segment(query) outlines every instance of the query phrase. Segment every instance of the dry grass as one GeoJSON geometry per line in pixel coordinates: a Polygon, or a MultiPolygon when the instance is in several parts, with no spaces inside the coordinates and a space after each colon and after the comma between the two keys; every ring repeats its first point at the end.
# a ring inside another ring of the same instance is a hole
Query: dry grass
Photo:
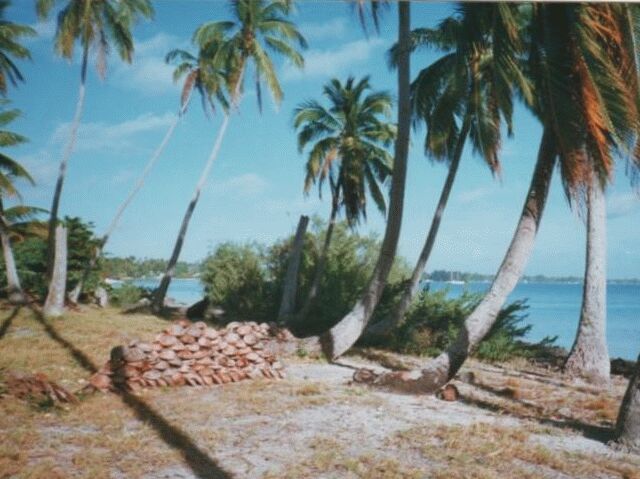
{"type": "Polygon", "coordinates": [[[572,477],[616,477],[628,479],[640,479],[640,460],[627,459],[623,461],[579,453],[572,453],[551,449],[531,439],[540,429],[532,426],[518,429],[502,427],[487,423],[476,423],[469,426],[439,426],[435,428],[416,428],[398,433],[390,445],[398,449],[410,448],[418,451],[426,458],[438,465],[433,472],[432,477],[453,479],[457,478],[480,479],[500,477],[534,478],[541,477],[545,472],[553,475],[562,474],[572,477]]]}
{"type": "MultiPolygon", "coordinates": [[[[478,381],[476,385],[459,384],[466,402],[501,414],[536,419],[514,428],[483,424],[467,426],[436,425],[413,427],[386,435],[373,447],[361,445],[362,440],[336,422],[336,436],[311,431],[279,430],[288,415],[305,418],[314,411],[354,407],[353,411],[379,411],[385,416],[386,398],[363,387],[326,383],[319,380],[253,381],[210,388],[165,388],[143,391],[140,396],[97,394],[82,396],[79,405],[43,408],[5,395],[0,397],[0,478],[108,478],[114,476],[134,478],[175,467],[195,471],[193,477],[214,477],[222,457],[245,477],[262,477],[250,469],[243,473],[233,461],[234,453],[251,454],[264,433],[269,441],[297,444],[296,454],[286,449],[282,460],[262,469],[268,478],[344,477],[382,479],[424,477],[540,477],[543,471],[577,478],[602,476],[639,479],[640,459],[629,456],[620,459],[550,450],[537,438],[565,438],[565,429],[557,427],[558,421],[607,426],[613,424],[624,385],[618,381],[609,393],[576,386],[558,384],[559,378],[532,375],[518,375],[516,371],[470,363],[478,381]]],[[[138,338],[150,340],[168,323],[148,315],[122,315],[113,310],[89,309],[43,324],[28,310],[20,311],[0,339],[0,369],[43,373],[73,392],[85,386],[91,368],[104,364],[112,347],[138,338]]],[[[0,332],[11,311],[0,304],[0,332]]],[[[476,408],[479,418],[491,413],[476,408]]],[[[434,407],[447,408],[449,404],[436,402],[434,407]]]]}

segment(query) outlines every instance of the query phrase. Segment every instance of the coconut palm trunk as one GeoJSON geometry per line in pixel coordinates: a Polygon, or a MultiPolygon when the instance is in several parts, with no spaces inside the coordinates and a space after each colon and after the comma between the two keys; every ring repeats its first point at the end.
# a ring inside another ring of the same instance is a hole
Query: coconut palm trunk
{"type": "Polygon", "coordinates": [[[394,163],[387,223],[378,259],[371,279],[361,298],[350,312],[323,337],[325,353],[329,358],[333,359],[343,354],[356,342],[366,327],[381,296],[394,261],[401,228],[405,189],[411,118],[410,91],[410,1],[398,2],[399,35],[398,44],[398,128],[395,149],[394,163]]]}
{"type": "Polygon", "coordinates": [[[187,109],[193,90],[192,90],[184,102],[168,129],[164,137],[145,166],[140,176],[131,191],[119,207],[116,213],[89,262],[87,265],[79,282],[69,294],[70,301],[77,303],[79,298],[82,293],[87,280],[90,274],[95,268],[104,251],[105,246],[111,236],[117,227],[125,210],[130,204],[143,186],[149,174],[163,153],[177,126],[187,109]]]}
{"type": "Polygon", "coordinates": [[[49,286],[49,291],[44,306],[43,314],[47,317],[58,317],[64,315],[64,306],[67,271],[67,229],[61,225],[57,225],[55,232],[55,246],[54,265],[52,277],[49,286]]]}
{"type": "Polygon", "coordinates": [[[604,386],[608,385],[610,377],[610,363],[606,340],[606,203],[605,196],[598,179],[594,179],[588,190],[587,211],[587,230],[586,263],[581,314],[576,338],[566,362],[564,368],[569,375],[582,377],[592,383],[604,386]]]}
{"type": "Polygon", "coordinates": [[[334,197],[332,201],[332,208],[328,225],[321,253],[317,263],[310,289],[304,305],[299,312],[297,316],[297,320],[304,320],[307,316],[318,294],[319,290],[320,284],[326,263],[334,229],[339,205],[338,198],[334,197]]]}
{"type": "Polygon", "coordinates": [[[56,247],[55,243],[59,206],[68,162],[74,149],[85,101],[87,68],[89,49],[87,44],[83,50],[80,81],[75,113],[72,122],[69,140],[64,151],[54,192],[50,216],[48,228],[48,249],[47,276],[50,281],[53,273],[56,247]]]}
{"type": "Polygon", "coordinates": [[[617,442],[637,451],[640,451],[640,355],[636,363],[635,373],[630,381],[626,392],[621,404],[616,426],[616,438],[617,442]]]}
{"type": "Polygon", "coordinates": [[[297,293],[299,267],[301,261],[305,235],[309,220],[309,216],[301,215],[297,228],[289,258],[284,283],[283,293],[279,310],[278,317],[278,322],[287,322],[292,316],[295,309],[295,301],[297,293]]]}
{"type": "Polygon", "coordinates": [[[4,209],[1,197],[0,199],[0,236],[5,264],[7,283],[7,295],[10,302],[14,304],[22,304],[25,300],[25,296],[21,286],[12,249],[8,227],[4,214],[4,209]]]}
{"type": "MultiPolygon", "coordinates": [[[[225,111],[223,117],[222,123],[220,127],[210,155],[207,161],[196,186],[194,193],[185,213],[174,248],[166,270],[162,278],[159,286],[154,295],[152,306],[154,312],[161,312],[164,306],[164,301],[178,261],[187,231],[191,217],[199,199],[203,187],[209,175],[211,169],[219,153],[220,148],[229,123],[229,118],[232,111],[225,111]]],[[[231,101],[231,109],[236,108],[239,103],[242,80],[244,73],[244,65],[243,65],[235,85],[233,95],[231,101]]]]}
{"type": "Polygon", "coordinates": [[[424,271],[434,245],[440,225],[459,166],[464,146],[470,127],[470,116],[466,115],[448,172],[426,240],[415,267],[396,308],[391,317],[373,325],[367,329],[367,333],[376,336],[386,334],[397,325],[401,323],[415,296],[419,292],[420,279],[424,271]]]}
{"type": "Polygon", "coordinates": [[[474,351],[493,325],[501,308],[521,277],[529,257],[533,249],[539,225],[547,198],[555,161],[557,154],[555,140],[551,132],[545,128],[541,143],[537,162],[522,213],[508,250],[489,290],[483,299],[466,319],[464,325],[457,338],[447,350],[429,362],[424,369],[407,373],[390,373],[381,375],[375,379],[375,383],[384,387],[418,393],[433,393],[453,378],[468,356],[474,351]]]}

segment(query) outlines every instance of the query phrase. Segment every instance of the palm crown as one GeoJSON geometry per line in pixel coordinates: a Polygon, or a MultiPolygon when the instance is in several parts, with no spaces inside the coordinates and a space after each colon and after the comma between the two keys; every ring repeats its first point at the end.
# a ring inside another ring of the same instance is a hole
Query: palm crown
{"type": "Polygon", "coordinates": [[[633,166],[640,166],[640,149],[637,144],[640,127],[638,68],[636,47],[638,40],[636,34],[640,25],[637,6],[624,4],[577,4],[573,5],[533,5],[528,36],[530,51],[528,66],[538,94],[534,110],[554,135],[558,146],[563,183],[569,199],[580,195],[595,173],[603,186],[613,174],[613,159],[616,154],[626,154],[631,158],[633,166]]]}
{"type": "Polygon", "coordinates": [[[330,103],[329,109],[314,100],[306,101],[297,107],[294,114],[294,125],[298,131],[298,147],[302,152],[309,143],[314,142],[307,160],[304,190],[307,194],[314,183],[318,181],[320,194],[324,182],[329,181],[332,196],[344,206],[348,223],[353,227],[362,217],[366,218],[366,186],[379,210],[384,213],[386,209],[385,200],[380,186],[391,174],[393,159],[386,149],[395,139],[396,127],[381,118],[390,116],[392,104],[391,95],[386,92],[373,92],[366,94],[371,88],[368,76],[357,82],[352,76],[343,84],[337,79],[330,80],[323,89],[323,93],[330,103]]]}
{"type": "MultiPolygon", "coordinates": [[[[517,64],[524,48],[519,35],[519,23],[518,6],[507,4],[460,4],[456,15],[444,20],[434,29],[417,29],[412,32],[412,48],[430,46],[444,51],[444,55],[419,73],[412,85],[412,109],[416,121],[424,120],[428,126],[425,141],[425,152],[436,159],[451,159],[454,148],[458,143],[466,119],[468,131],[474,150],[481,155],[494,173],[500,170],[498,155],[501,144],[501,125],[503,120],[506,124],[508,133],[512,134],[513,98],[515,90],[519,91],[526,101],[531,101],[531,85],[517,64]]],[[[392,59],[395,52],[392,48],[392,59]]]]}
{"type": "Polygon", "coordinates": [[[225,109],[229,106],[224,91],[227,80],[223,47],[225,40],[221,33],[217,38],[212,39],[199,49],[197,56],[181,49],[174,49],[167,54],[165,59],[166,63],[177,63],[173,76],[175,82],[184,77],[184,81],[181,96],[181,105],[185,106],[194,89],[200,94],[205,112],[209,109],[215,111],[215,98],[225,109]]]}
{"type": "Polygon", "coordinates": [[[267,1],[263,0],[236,0],[231,3],[235,21],[221,21],[205,23],[197,29],[194,35],[195,42],[203,49],[210,41],[216,41],[224,35],[229,35],[229,39],[224,45],[228,75],[228,83],[230,91],[234,92],[239,88],[248,60],[252,60],[255,68],[255,82],[258,104],[262,108],[261,82],[265,81],[277,105],[281,102],[283,94],[274,65],[267,51],[281,55],[296,66],[301,68],[304,64],[303,56],[295,47],[306,48],[307,43],[294,24],[285,18],[290,12],[292,2],[284,0],[267,1]]]}
{"type": "MultiPolygon", "coordinates": [[[[58,15],[55,39],[55,47],[58,53],[65,58],[72,58],[74,51],[75,44],[78,40],[85,51],[91,46],[95,46],[98,52],[97,66],[99,74],[104,76],[106,69],[106,58],[110,49],[110,42],[114,44],[121,58],[129,64],[132,60],[134,45],[131,28],[140,17],[150,18],[154,15],[150,0],[66,0],[66,4],[58,15]]],[[[37,0],[36,7],[39,18],[46,18],[57,0],[37,0]]]]}
{"type": "Polygon", "coordinates": [[[21,37],[29,37],[37,35],[35,30],[28,26],[13,23],[5,19],[4,11],[10,3],[8,0],[0,0],[0,94],[6,95],[9,81],[14,86],[23,79],[21,72],[15,64],[13,59],[31,59],[29,50],[18,42],[21,37]]]}
{"type": "MultiPolygon", "coordinates": [[[[19,197],[19,193],[15,185],[16,180],[22,179],[34,184],[33,179],[24,167],[3,152],[0,152],[0,196],[19,197]]],[[[0,148],[14,146],[26,142],[26,138],[13,132],[4,129],[4,127],[10,123],[20,115],[20,111],[16,109],[7,110],[1,109],[0,115],[0,148]]],[[[3,108],[8,102],[4,99],[0,104],[0,108],[3,108]]]]}

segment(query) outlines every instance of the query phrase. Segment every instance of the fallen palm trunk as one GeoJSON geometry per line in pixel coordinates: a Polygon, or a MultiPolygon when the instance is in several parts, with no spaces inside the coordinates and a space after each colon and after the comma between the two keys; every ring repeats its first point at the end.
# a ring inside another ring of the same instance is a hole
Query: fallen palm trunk
{"type": "Polygon", "coordinates": [[[284,377],[284,366],[277,360],[271,343],[288,341],[293,338],[287,330],[277,329],[266,324],[231,322],[223,329],[217,330],[200,321],[192,323],[184,318],[172,324],[151,343],[133,341],[127,346],[118,346],[111,351],[111,358],[90,380],[90,386],[101,391],[122,387],[132,390],[149,387],[170,386],[208,386],[258,378],[278,379],[284,377]]]}

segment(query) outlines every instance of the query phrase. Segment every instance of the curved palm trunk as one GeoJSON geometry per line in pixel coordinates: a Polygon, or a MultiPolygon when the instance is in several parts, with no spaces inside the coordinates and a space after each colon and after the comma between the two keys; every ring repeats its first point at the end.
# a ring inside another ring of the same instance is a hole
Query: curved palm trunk
{"type": "Polygon", "coordinates": [[[47,317],[58,317],[64,315],[64,304],[66,284],[67,268],[67,229],[61,225],[57,225],[55,232],[55,246],[54,267],[47,297],[44,306],[43,314],[47,317]]]}
{"type": "Polygon", "coordinates": [[[576,338],[570,353],[564,366],[565,372],[573,376],[580,376],[592,383],[605,386],[609,383],[610,369],[610,363],[606,340],[606,202],[604,193],[597,179],[593,179],[588,192],[587,242],[586,253],[586,264],[581,314],[576,338]]]}
{"type": "Polygon", "coordinates": [[[371,279],[361,298],[347,315],[322,337],[325,353],[329,358],[334,359],[348,350],[359,338],[367,325],[381,296],[394,260],[401,228],[405,188],[411,117],[410,104],[410,2],[404,1],[398,3],[399,18],[398,93],[398,131],[395,146],[395,154],[387,224],[378,259],[371,279]]]}
{"type": "Polygon", "coordinates": [[[308,314],[318,294],[321,280],[328,255],[329,248],[332,238],[338,210],[338,203],[337,198],[334,198],[332,202],[332,208],[329,222],[325,236],[323,247],[314,273],[314,277],[307,297],[305,303],[298,314],[298,320],[304,320],[308,314]]]}
{"type": "Polygon", "coordinates": [[[75,287],[73,291],[69,294],[69,298],[72,302],[77,303],[89,275],[95,268],[98,261],[102,255],[106,244],[118,225],[125,210],[130,204],[144,184],[147,177],[164,151],[176,128],[180,120],[186,112],[193,91],[191,91],[168,129],[164,137],[145,166],[140,176],[131,191],[119,207],[115,215],[85,269],[79,282],[75,287]]]}
{"type": "Polygon", "coordinates": [[[521,216],[508,250],[489,290],[481,302],[466,319],[463,328],[454,342],[447,350],[428,363],[424,369],[407,373],[388,373],[378,377],[373,381],[380,386],[417,393],[433,393],[453,378],[466,359],[475,349],[490,330],[507,298],[514,288],[523,273],[527,261],[532,251],[549,190],[555,159],[557,155],[555,141],[550,131],[545,129],[541,143],[537,162],[521,216]]]}
{"type": "Polygon", "coordinates": [[[401,323],[415,296],[419,290],[419,282],[433,248],[438,231],[459,166],[464,146],[470,127],[470,119],[468,114],[465,118],[449,169],[429,231],[424,245],[410,279],[392,316],[387,319],[373,325],[367,329],[367,333],[375,336],[387,334],[394,327],[401,323]]]}
{"type": "Polygon", "coordinates": [[[301,215],[296,232],[289,258],[284,283],[283,294],[278,315],[278,321],[285,322],[291,318],[295,309],[295,301],[297,292],[298,276],[299,268],[301,260],[304,243],[304,239],[309,220],[309,216],[301,215]]]}
{"type": "Polygon", "coordinates": [[[25,302],[25,296],[21,286],[16,266],[11,244],[8,228],[4,214],[4,210],[1,197],[0,199],[0,239],[2,246],[6,272],[7,284],[7,295],[10,302],[14,304],[21,304],[25,302]]]}
{"type": "Polygon", "coordinates": [[[616,426],[616,438],[617,442],[640,452],[640,357],[639,355],[636,365],[635,373],[629,384],[626,392],[621,404],[616,426]]]}
{"type": "MultiPolygon", "coordinates": [[[[175,270],[176,265],[182,248],[190,220],[204,185],[208,177],[214,162],[218,155],[229,121],[230,111],[224,113],[223,120],[218,132],[214,145],[197,184],[192,199],[189,204],[185,213],[172,254],[160,284],[154,295],[152,306],[152,310],[156,312],[162,311],[166,295],[175,270]]],[[[244,62],[240,68],[237,80],[234,84],[233,92],[231,100],[231,109],[236,108],[240,101],[240,93],[245,70],[244,62]]]]}
{"type": "Polygon", "coordinates": [[[68,162],[75,146],[76,140],[84,105],[86,86],[86,79],[88,59],[88,46],[86,46],[83,51],[81,70],[81,75],[75,114],[72,123],[69,141],[66,147],[60,164],[58,176],[54,192],[49,222],[48,229],[48,249],[47,276],[50,281],[53,273],[56,247],[55,244],[59,205],[68,162]]]}

